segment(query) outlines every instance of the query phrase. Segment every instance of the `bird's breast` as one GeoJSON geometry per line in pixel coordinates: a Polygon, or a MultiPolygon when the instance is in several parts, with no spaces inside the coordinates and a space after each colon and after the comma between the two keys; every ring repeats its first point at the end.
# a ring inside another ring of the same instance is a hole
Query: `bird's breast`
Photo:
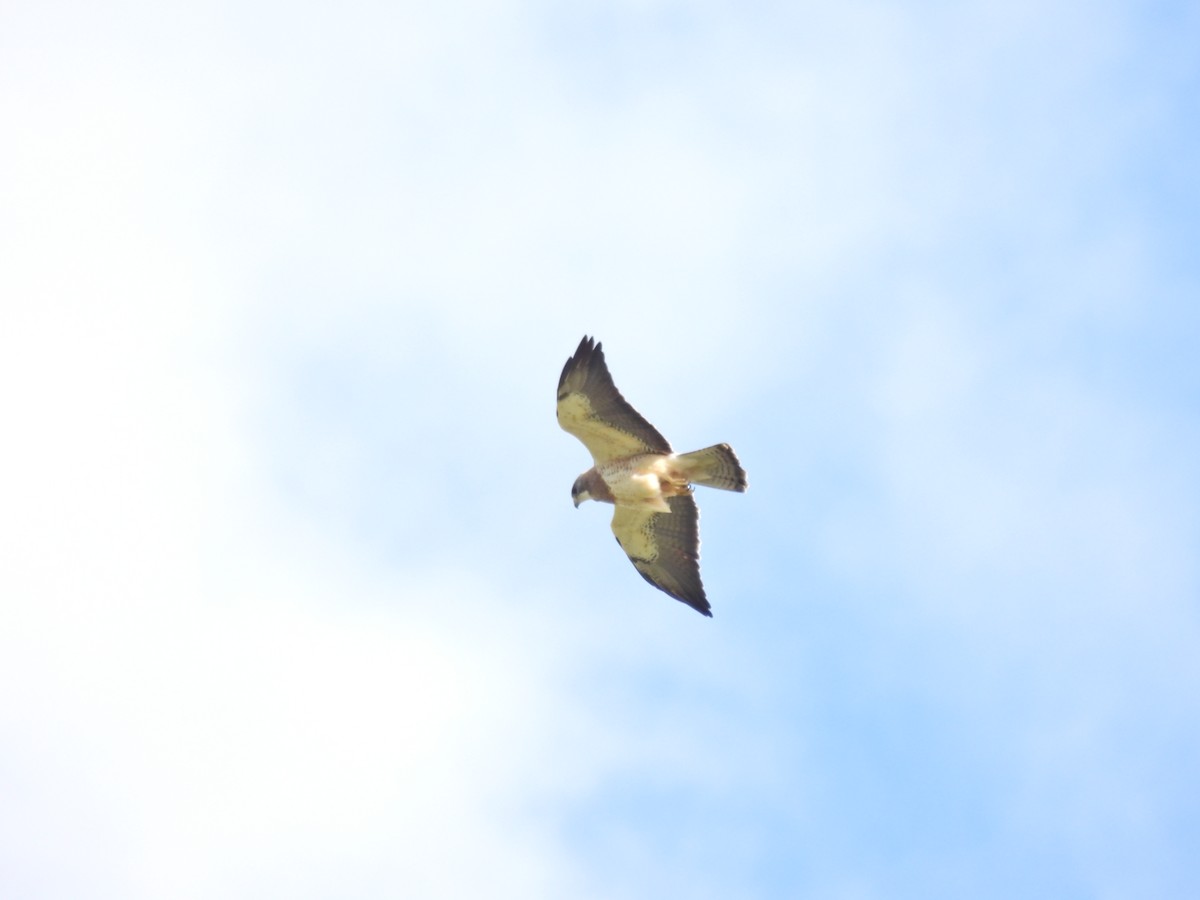
{"type": "Polygon", "coordinates": [[[657,453],[615,460],[596,468],[610,490],[617,505],[623,506],[646,507],[662,512],[669,512],[670,508],[664,498],[675,492],[669,491],[670,481],[664,478],[667,474],[667,457],[657,453]]]}

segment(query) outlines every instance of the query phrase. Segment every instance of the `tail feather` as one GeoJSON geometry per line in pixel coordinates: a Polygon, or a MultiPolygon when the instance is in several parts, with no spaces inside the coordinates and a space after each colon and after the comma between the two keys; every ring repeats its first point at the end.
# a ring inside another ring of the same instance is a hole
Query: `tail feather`
{"type": "Polygon", "coordinates": [[[723,443],[693,452],[679,455],[677,461],[690,483],[712,487],[724,490],[743,492],[747,489],[747,476],[731,447],[723,443]]]}

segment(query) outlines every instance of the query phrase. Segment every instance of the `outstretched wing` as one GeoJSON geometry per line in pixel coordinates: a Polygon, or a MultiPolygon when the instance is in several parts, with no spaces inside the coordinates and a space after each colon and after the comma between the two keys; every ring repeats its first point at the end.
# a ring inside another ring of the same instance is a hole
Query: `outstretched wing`
{"type": "Polygon", "coordinates": [[[671,513],[658,513],[640,508],[617,506],[612,521],[612,529],[619,543],[635,567],[648,582],[678,600],[687,604],[704,615],[711,617],[711,608],[706,598],[699,571],[698,509],[690,493],[667,498],[671,513]]]}
{"type": "Polygon", "coordinates": [[[573,356],[568,359],[561,374],[557,394],[557,417],[561,428],[581,439],[598,465],[619,458],[645,453],[671,453],[671,448],[665,438],[626,401],[616,388],[606,366],[601,345],[584,336],[573,356]]]}

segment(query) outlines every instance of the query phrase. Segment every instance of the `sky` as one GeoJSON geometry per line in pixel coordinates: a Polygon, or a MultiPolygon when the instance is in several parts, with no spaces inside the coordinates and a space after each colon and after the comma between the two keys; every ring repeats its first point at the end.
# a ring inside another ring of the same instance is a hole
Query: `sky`
{"type": "Polygon", "coordinates": [[[1191,898],[1200,894],[1200,462],[1200,168],[1200,13],[1189,3],[961,3],[397,2],[54,2],[0,5],[0,410],[0,894],[16,898],[729,898],[1191,898]],[[569,487],[590,459],[552,417],[560,367],[586,333],[602,341],[618,388],[681,451],[729,441],[750,473],[749,493],[698,492],[710,621],[648,586],[618,550],[600,504],[572,509],[569,487]]]}

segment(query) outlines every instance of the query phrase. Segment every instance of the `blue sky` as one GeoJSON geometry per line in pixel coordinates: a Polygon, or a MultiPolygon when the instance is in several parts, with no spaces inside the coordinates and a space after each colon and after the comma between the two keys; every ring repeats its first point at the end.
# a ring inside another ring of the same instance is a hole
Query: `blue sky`
{"type": "Polygon", "coordinates": [[[9,425],[0,452],[0,890],[9,897],[331,897],[1192,898],[1200,888],[1193,852],[1200,835],[1200,403],[1197,235],[1200,231],[1200,17],[1189,3],[842,4],[494,3],[11,4],[0,15],[1,400],[9,425]],[[729,440],[750,472],[750,493],[700,495],[711,622],[648,587],[618,551],[599,505],[571,508],[569,488],[588,456],[553,420],[553,387],[582,334],[599,337],[622,392],[682,450],[729,440]]]}

